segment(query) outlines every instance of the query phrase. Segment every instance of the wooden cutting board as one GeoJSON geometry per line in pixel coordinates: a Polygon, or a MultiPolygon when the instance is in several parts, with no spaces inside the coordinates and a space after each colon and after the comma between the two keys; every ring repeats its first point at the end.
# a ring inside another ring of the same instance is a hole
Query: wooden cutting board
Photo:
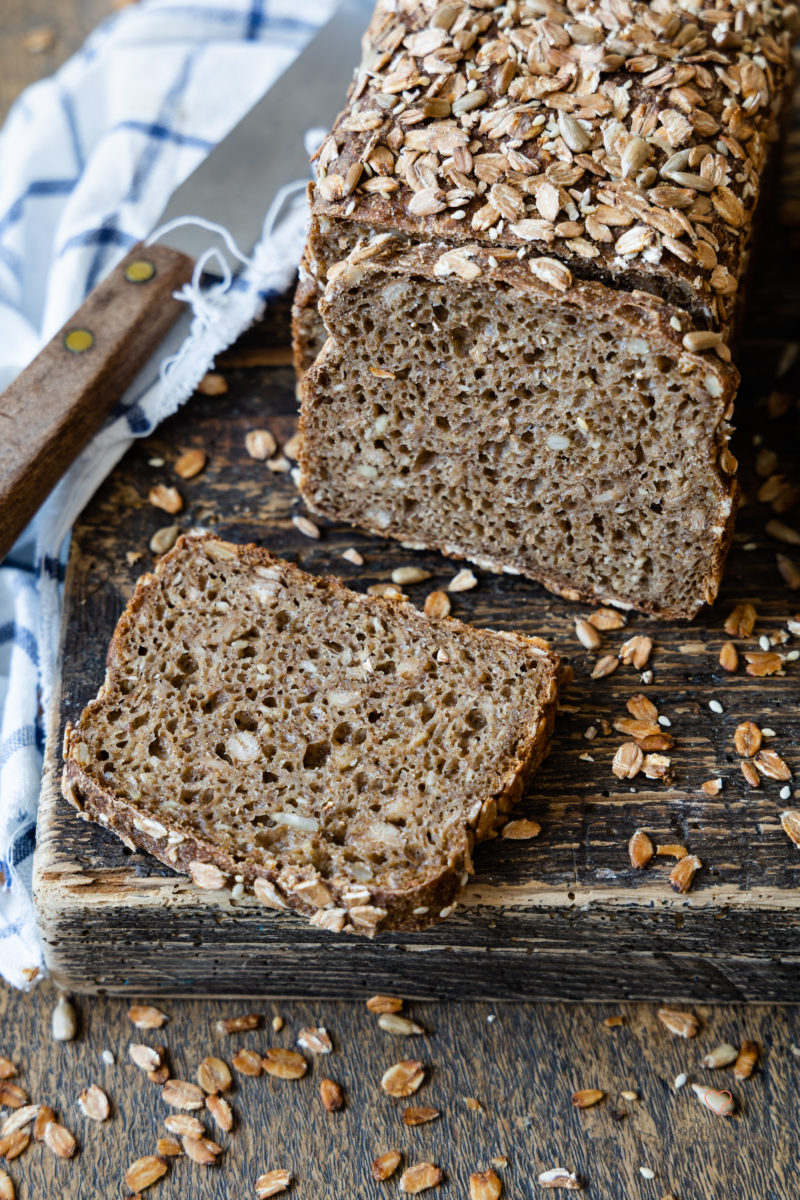
{"type": "MultiPolygon", "coordinates": [[[[543,826],[534,842],[495,841],[478,849],[475,876],[454,916],[424,933],[363,939],[319,932],[301,918],[273,913],[250,899],[220,901],[145,854],[132,853],[104,829],[82,823],[59,794],[60,750],[64,721],[77,715],[102,682],[106,646],[138,575],[154,563],[147,546],[154,531],[172,520],[147,503],[148,489],[157,482],[177,484],[185,500],[180,526],[202,525],[234,540],[257,541],[314,573],[337,573],[356,590],[389,578],[393,568],[412,562],[434,571],[433,581],[410,589],[412,602],[421,604],[428,589],[445,585],[459,567],[435,553],[414,553],[340,525],[325,526],[318,542],[302,537],[290,520],[302,507],[290,476],[272,473],[244,451],[247,431],[267,426],[283,444],[295,430],[294,378],[288,355],[287,305],[278,309],[218,364],[230,388],[218,396],[198,395],[148,440],[133,447],[97,494],[76,526],[66,575],[61,672],[51,723],[38,830],[36,900],[50,968],[58,982],[80,991],[351,996],[383,987],[416,996],[571,999],[674,998],[784,1001],[800,999],[800,854],[780,828],[779,813],[800,803],[800,662],[787,662],[783,674],[765,678],[723,672],[718,663],[725,619],[736,604],[751,601],[759,614],[753,637],[740,641],[739,650],[758,651],[758,636],[782,636],[788,618],[800,619],[800,592],[787,589],[776,567],[776,551],[800,561],[800,551],[765,534],[771,507],[758,501],[757,450],[774,450],[780,473],[800,483],[797,367],[775,382],[779,364],[800,327],[799,234],[773,219],[758,252],[745,342],[738,356],[744,372],[735,443],[745,498],[719,602],[690,625],[667,624],[632,614],[625,629],[605,635],[601,653],[613,653],[635,632],[653,638],[652,683],[625,664],[605,679],[589,678],[594,659],[575,637],[574,620],[591,609],[562,601],[527,580],[481,574],[476,590],[454,596],[454,614],[478,625],[534,632],[547,637],[575,668],[549,757],[523,802],[524,812],[543,826]],[[626,714],[626,700],[643,689],[672,724],[674,782],[616,780],[610,764],[623,735],[601,729],[626,714]],[[780,798],[781,782],[750,789],[740,772],[732,735],[744,719],[775,731],[769,743],[794,769],[790,800],[780,798]],[[673,860],[661,857],[639,874],[628,865],[627,842],[638,826],[657,843],[682,843],[704,864],[687,896],[675,894],[666,879],[673,860]],[[194,446],[208,452],[208,467],[192,481],[178,480],[172,466],[179,453],[194,446]],[[354,568],[340,557],[352,545],[362,553],[365,565],[354,568]],[[705,795],[700,784],[720,776],[725,784],[718,796],[705,795]]],[[[800,147],[794,139],[785,163],[788,194],[800,191],[800,147]]],[[[800,505],[779,519],[800,527],[800,505]]]]}

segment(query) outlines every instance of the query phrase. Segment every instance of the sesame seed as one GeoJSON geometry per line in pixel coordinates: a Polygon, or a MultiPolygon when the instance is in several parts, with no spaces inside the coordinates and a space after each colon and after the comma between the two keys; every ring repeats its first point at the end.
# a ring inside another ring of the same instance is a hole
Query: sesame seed
{"type": "Polygon", "coordinates": [[[719,714],[723,713],[724,711],[722,704],[716,700],[711,700],[709,703],[709,707],[712,712],[719,714]]]}
{"type": "Polygon", "coordinates": [[[667,728],[671,727],[671,721],[668,717],[664,715],[660,715],[657,719],[659,724],[663,727],[667,728]]]}
{"type": "Polygon", "coordinates": [[[789,785],[785,785],[780,791],[779,795],[781,800],[786,800],[790,798],[791,793],[791,789],[789,785]]]}
{"type": "Polygon", "coordinates": [[[681,1089],[688,1081],[688,1077],[685,1073],[681,1073],[675,1077],[674,1084],[674,1089],[677,1091],[681,1089]]]}

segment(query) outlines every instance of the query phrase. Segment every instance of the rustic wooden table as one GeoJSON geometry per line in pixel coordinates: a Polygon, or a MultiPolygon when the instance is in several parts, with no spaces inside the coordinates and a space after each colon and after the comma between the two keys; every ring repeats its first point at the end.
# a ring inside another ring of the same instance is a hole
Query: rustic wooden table
{"type": "MultiPolygon", "coordinates": [[[[0,1051],[19,1067],[18,1083],[35,1102],[51,1104],[79,1142],[74,1161],[60,1161],[41,1145],[33,1145],[6,1167],[22,1200],[37,1200],[51,1193],[68,1200],[125,1195],[124,1170],[138,1156],[154,1153],[168,1110],[155,1086],[131,1063],[126,1050],[130,1041],[167,1045],[174,1076],[192,1080],[199,1059],[212,1052],[229,1062],[239,1047],[292,1046],[302,1025],[326,1025],[333,1039],[334,1053],[324,1060],[314,1057],[308,1076],[297,1082],[236,1077],[231,1102],[235,1115],[233,1131],[216,1135],[223,1151],[218,1167],[207,1168],[180,1157],[151,1194],[187,1197],[251,1197],[257,1175],[273,1168],[289,1168],[297,1179],[290,1196],[354,1200],[397,1193],[396,1179],[385,1185],[371,1182],[368,1165],[379,1152],[397,1146],[407,1165],[426,1158],[442,1167],[446,1181],[436,1194],[444,1200],[467,1197],[469,1172],[486,1169],[494,1155],[508,1158],[497,1170],[509,1199],[547,1195],[535,1184],[539,1172],[560,1165],[584,1179],[586,1200],[662,1200],[796,1200],[800,1195],[797,1098],[800,1079],[800,1010],[795,1007],[736,1006],[694,1007],[702,1025],[697,1040],[673,1038],[656,1019],[655,1005],[406,1004],[406,1008],[429,1032],[408,1041],[382,1032],[361,1002],[159,1001],[171,1018],[162,1031],[136,1032],[125,1015],[130,1000],[90,997],[77,1000],[80,1033],[74,1042],[54,1045],[50,1036],[51,990],[45,985],[28,997],[0,989],[0,1051]],[[739,1044],[744,1037],[763,1043],[762,1065],[748,1081],[735,1082],[730,1069],[712,1072],[701,1066],[702,1057],[723,1040],[739,1044]],[[379,1090],[380,1075],[392,1061],[414,1054],[428,1067],[426,1082],[411,1102],[392,1100],[379,1090]],[[673,1080],[681,1073],[735,1095],[738,1109],[732,1118],[714,1116],[686,1085],[676,1093],[673,1080]],[[111,1120],[101,1125],[87,1120],[76,1106],[79,1092],[94,1081],[104,1088],[111,1099],[111,1120]],[[264,1012],[262,1030],[227,1038],[214,1031],[213,1021],[240,1012],[264,1012]],[[347,1100],[343,1112],[327,1114],[319,1101],[318,1084],[324,1074],[342,1083],[347,1100]],[[404,1127],[400,1110],[412,1102],[441,1109],[441,1119],[416,1129],[404,1127]],[[608,1094],[596,1107],[580,1112],[569,1104],[573,1090],[597,1086],[608,1094]],[[620,1013],[624,1023],[608,1029],[603,1018],[620,1013]],[[269,1023],[280,1012],[286,1026],[274,1034],[269,1023]],[[115,1053],[115,1066],[102,1060],[103,1050],[115,1053]],[[478,1112],[466,1105],[468,1096],[482,1103],[478,1112]],[[637,1100],[622,1099],[622,1091],[636,1092],[637,1100]]],[[[0,38],[0,114],[24,84],[52,70],[113,5],[110,0],[5,0],[0,38]],[[37,57],[20,50],[25,32],[41,24],[56,31],[55,44],[37,57]]]]}
{"type": "Polygon", "coordinates": [[[538,1173],[561,1165],[583,1179],[585,1200],[796,1200],[800,1193],[798,1094],[800,1082],[800,1019],[793,1008],[697,1007],[702,1029],[693,1041],[673,1036],[657,1021],[654,1006],[406,1004],[405,1011],[425,1028],[425,1034],[407,1039],[385,1033],[362,1003],[162,1001],[170,1021],[160,1030],[138,1031],[126,1019],[128,1001],[95,997],[78,1000],[79,1034],[73,1043],[53,1044],[49,1034],[52,991],[44,987],[29,997],[0,991],[0,1050],[20,1068],[17,1081],[34,1102],[50,1104],[79,1143],[75,1159],[61,1162],[44,1146],[33,1144],[7,1167],[22,1200],[88,1200],[125,1195],[124,1171],[137,1157],[153,1154],[170,1110],[158,1089],[127,1056],[130,1042],[166,1046],[173,1076],[192,1081],[199,1061],[211,1053],[230,1063],[239,1048],[293,1047],[302,1026],[325,1026],[334,1050],[324,1057],[305,1053],[311,1067],[300,1081],[235,1076],[229,1097],[235,1120],[231,1133],[215,1133],[209,1113],[199,1114],[223,1151],[216,1166],[201,1166],[184,1157],[170,1160],[168,1174],[146,1196],[250,1200],[259,1173],[284,1168],[296,1178],[289,1195],[308,1200],[361,1200],[398,1195],[397,1179],[375,1184],[369,1167],[377,1155],[394,1147],[402,1152],[404,1167],[427,1160],[442,1168],[446,1181],[430,1197],[467,1200],[469,1173],[487,1170],[496,1155],[508,1160],[496,1169],[508,1200],[567,1194],[543,1191],[537,1184],[538,1173]],[[763,1042],[763,1065],[748,1081],[734,1081],[731,1069],[714,1071],[701,1067],[702,1056],[724,1040],[737,1044],[745,1037],[763,1042]],[[426,1065],[426,1080],[412,1099],[393,1100],[380,1089],[380,1076],[392,1063],[411,1055],[426,1065]],[[673,1083],[680,1074],[735,1096],[738,1110],[731,1117],[715,1116],[686,1084],[677,1092],[673,1083]],[[77,1107],[78,1094],[93,1082],[106,1090],[112,1115],[103,1125],[85,1118],[77,1107]],[[228,1036],[215,1031],[215,1020],[248,1012],[264,1014],[261,1030],[228,1036]],[[345,1109],[329,1114],[320,1102],[319,1083],[328,1076],[344,1090],[345,1109]],[[436,1108],[441,1118],[413,1129],[403,1125],[402,1110],[408,1105],[436,1108]],[[593,1108],[578,1111],[569,1101],[574,1090],[597,1087],[608,1094],[593,1108]],[[609,1029],[603,1019],[622,1012],[625,1023],[609,1029]],[[279,1013],[286,1024],[274,1033],[270,1021],[279,1013]],[[104,1050],[114,1053],[116,1064],[103,1062],[104,1050]]]}

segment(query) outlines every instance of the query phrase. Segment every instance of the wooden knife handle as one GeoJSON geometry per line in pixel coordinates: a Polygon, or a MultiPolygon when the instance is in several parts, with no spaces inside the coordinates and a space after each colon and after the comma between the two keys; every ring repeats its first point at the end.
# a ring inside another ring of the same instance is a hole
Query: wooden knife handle
{"type": "Polygon", "coordinates": [[[165,246],[138,244],[87,298],[83,305],[0,397],[0,561],[49,493],[104,421],[140,367],[154,351],[185,308],[171,293],[190,279],[194,264],[189,258],[165,246]]]}

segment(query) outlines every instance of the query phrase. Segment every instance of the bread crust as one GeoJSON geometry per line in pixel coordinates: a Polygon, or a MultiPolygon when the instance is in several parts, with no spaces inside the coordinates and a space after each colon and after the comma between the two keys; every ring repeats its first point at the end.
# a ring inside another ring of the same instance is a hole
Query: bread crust
{"type": "MultiPolygon", "coordinates": [[[[323,883],[333,899],[322,909],[306,900],[302,887],[320,879],[307,867],[300,872],[276,872],[231,855],[211,841],[160,822],[129,798],[123,799],[99,784],[81,763],[81,727],[90,722],[113,683],[126,638],[133,629],[136,614],[156,596],[188,549],[202,546],[232,554],[251,565],[268,566],[278,563],[291,574],[303,572],[255,545],[236,546],[207,534],[182,535],[173,549],[161,558],[153,572],[141,576],[116,628],[108,651],[106,679],[96,698],[88,704],[76,725],[68,723],[64,735],[62,793],[83,819],[98,822],[122,839],[129,848],[147,851],[173,869],[202,878],[196,864],[211,866],[221,873],[216,888],[231,888],[236,878],[250,893],[260,886],[262,902],[273,908],[286,908],[311,918],[318,927],[372,936],[384,930],[419,930],[448,915],[472,868],[471,852],[476,843],[497,835],[548,750],[557,711],[559,658],[540,639],[473,628],[451,618],[427,618],[413,609],[414,617],[434,625],[446,623],[450,631],[464,631],[479,642],[498,637],[511,640],[547,668],[540,696],[541,714],[534,728],[529,728],[515,749],[496,792],[477,801],[467,823],[452,828],[450,855],[442,870],[411,888],[396,891],[370,886],[368,903],[356,904],[343,888],[326,879],[323,883]]],[[[404,602],[352,593],[337,577],[325,577],[325,587],[357,598],[377,613],[404,602]]]]}
{"type": "MultiPolygon", "coordinates": [[[[490,571],[526,575],[567,600],[606,603],[622,608],[633,608],[669,619],[688,620],[716,598],[733,532],[739,493],[736,477],[722,468],[730,428],[726,423],[732,412],[740,375],[736,368],[711,351],[693,352],[686,349],[683,339],[694,330],[687,313],[645,292],[616,292],[595,281],[574,280],[563,293],[531,273],[528,262],[521,263],[514,257],[490,262],[488,250],[478,245],[469,248],[469,262],[481,267],[475,287],[510,286],[532,302],[556,297],[561,305],[614,322],[626,336],[643,336],[663,354],[679,360],[683,371],[713,377],[718,394],[713,401],[718,415],[716,458],[710,468],[714,473],[718,507],[708,523],[721,531],[715,538],[708,537],[713,547],[704,579],[691,607],[678,609],[645,601],[626,602],[618,596],[575,586],[569,576],[543,570],[521,570],[519,564],[486,556],[475,557],[474,548],[443,539],[413,539],[419,549],[436,550],[451,558],[465,558],[490,571]]],[[[368,247],[357,249],[338,267],[319,304],[322,317],[334,302],[378,273],[435,280],[437,265],[447,249],[426,244],[411,247],[388,240],[367,256],[368,247]]],[[[300,382],[301,407],[300,489],[310,510],[335,521],[348,521],[345,512],[320,507],[315,500],[315,440],[308,435],[309,415],[320,387],[320,378],[346,350],[330,338],[300,382]]],[[[409,531],[363,522],[363,527],[371,533],[407,540],[409,531]]]]}

